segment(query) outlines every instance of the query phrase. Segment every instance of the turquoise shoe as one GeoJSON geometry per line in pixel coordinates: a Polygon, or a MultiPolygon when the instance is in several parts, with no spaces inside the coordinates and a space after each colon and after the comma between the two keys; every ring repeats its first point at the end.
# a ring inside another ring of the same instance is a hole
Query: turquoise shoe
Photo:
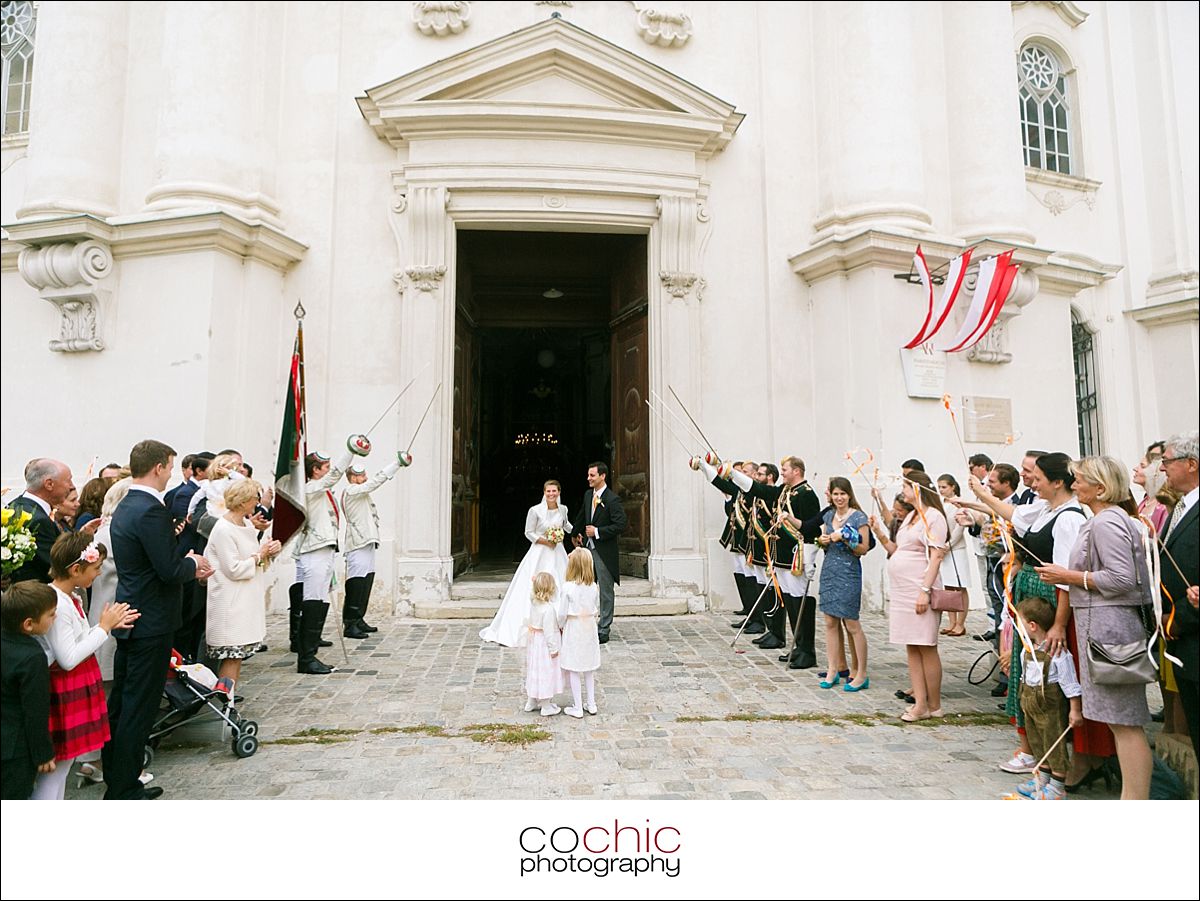
{"type": "Polygon", "coordinates": [[[822,689],[830,689],[839,683],[841,677],[840,673],[835,675],[831,681],[823,680],[819,682],[819,687],[822,689]]]}
{"type": "Polygon", "coordinates": [[[866,678],[861,686],[854,686],[851,680],[847,681],[844,687],[844,692],[857,692],[866,690],[869,688],[870,682],[869,677],[866,678]]]}

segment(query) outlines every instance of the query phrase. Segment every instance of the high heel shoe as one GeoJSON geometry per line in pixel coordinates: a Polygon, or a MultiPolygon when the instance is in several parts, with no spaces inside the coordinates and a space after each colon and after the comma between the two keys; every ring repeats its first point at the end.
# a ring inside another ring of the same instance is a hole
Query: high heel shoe
{"type": "Polygon", "coordinates": [[[840,673],[834,675],[832,681],[825,680],[819,681],[819,687],[822,689],[830,689],[839,683],[841,677],[840,673]]]}
{"type": "Polygon", "coordinates": [[[855,686],[849,679],[844,686],[843,691],[846,692],[857,692],[867,690],[870,685],[869,677],[866,677],[861,685],[855,686]]]}
{"type": "Polygon", "coordinates": [[[1107,762],[1090,769],[1087,774],[1074,784],[1066,783],[1065,788],[1067,792],[1073,794],[1081,791],[1095,782],[1099,779],[1103,779],[1106,790],[1111,790],[1113,786],[1113,775],[1107,762]]]}
{"type": "Polygon", "coordinates": [[[93,784],[91,785],[104,783],[104,777],[102,771],[90,764],[85,763],[81,764],[77,772],[77,788],[82,788],[86,785],[93,784]]]}

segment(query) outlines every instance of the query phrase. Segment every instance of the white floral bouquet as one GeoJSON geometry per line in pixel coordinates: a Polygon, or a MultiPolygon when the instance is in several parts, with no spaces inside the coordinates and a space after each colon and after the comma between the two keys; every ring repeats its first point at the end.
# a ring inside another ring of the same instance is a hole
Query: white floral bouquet
{"type": "Polygon", "coordinates": [[[561,544],[565,537],[565,531],[560,527],[551,527],[546,530],[544,538],[554,544],[561,544]]]}
{"type": "Polygon", "coordinates": [[[18,511],[6,506],[2,512],[2,525],[0,525],[0,540],[2,547],[0,554],[0,570],[5,578],[19,569],[36,554],[36,539],[29,529],[28,524],[33,515],[26,511],[18,511]]]}

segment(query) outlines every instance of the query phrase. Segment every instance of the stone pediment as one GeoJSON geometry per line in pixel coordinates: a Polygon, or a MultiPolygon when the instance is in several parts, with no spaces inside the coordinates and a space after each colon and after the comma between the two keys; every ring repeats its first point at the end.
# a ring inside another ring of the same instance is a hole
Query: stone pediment
{"type": "Polygon", "coordinates": [[[398,148],[412,141],[450,135],[547,135],[585,140],[610,140],[689,149],[706,158],[724,149],[744,117],[733,106],[666,70],[561,18],[552,18],[427,66],[370,90],[357,100],[363,115],[380,137],[398,148]]]}

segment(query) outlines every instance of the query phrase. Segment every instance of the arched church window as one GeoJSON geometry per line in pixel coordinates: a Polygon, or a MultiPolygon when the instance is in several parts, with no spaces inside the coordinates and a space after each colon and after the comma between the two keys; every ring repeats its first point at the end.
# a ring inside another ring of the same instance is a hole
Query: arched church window
{"type": "Polygon", "coordinates": [[[1101,453],[1099,419],[1098,384],[1093,333],[1072,309],[1071,318],[1072,338],[1079,445],[1079,452],[1083,457],[1101,453]]]}
{"type": "Polygon", "coordinates": [[[1066,76],[1059,58],[1049,50],[1037,44],[1026,44],[1021,50],[1019,60],[1019,82],[1020,114],[1025,164],[1030,167],[1066,174],[1072,173],[1072,151],[1073,143],[1070,133],[1070,103],[1066,76]]]}
{"type": "Polygon", "coordinates": [[[3,105],[3,134],[7,136],[28,131],[36,21],[36,11],[34,3],[27,0],[4,0],[0,20],[3,67],[2,91],[3,105]]]}

